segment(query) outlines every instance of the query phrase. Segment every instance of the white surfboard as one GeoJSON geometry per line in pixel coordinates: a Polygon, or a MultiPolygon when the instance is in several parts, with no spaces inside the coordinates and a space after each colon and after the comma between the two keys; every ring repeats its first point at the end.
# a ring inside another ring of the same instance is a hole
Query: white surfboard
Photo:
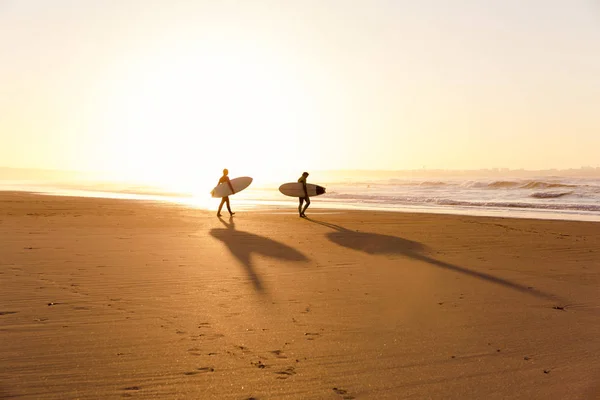
{"type": "MultiPolygon", "coordinates": [[[[250,177],[237,177],[239,178],[230,179],[230,181],[235,193],[234,194],[239,192],[243,190],[249,186],[254,179],[250,177]]],[[[231,189],[229,185],[225,182],[218,185],[211,191],[211,196],[217,198],[221,198],[227,196],[232,195],[231,189]]]]}
{"type": "MultiPolygon", "coordinates": [[[[282,184],[279,188],[279,191],[283,194],[287,196],[294,197],[305,197],[305,195],[302,183],[296,182],[282,184]]],[[[316,196],[326,193],[325,187],[313,184],[307,183],[307,191],[309,197],[316,196]]]]}

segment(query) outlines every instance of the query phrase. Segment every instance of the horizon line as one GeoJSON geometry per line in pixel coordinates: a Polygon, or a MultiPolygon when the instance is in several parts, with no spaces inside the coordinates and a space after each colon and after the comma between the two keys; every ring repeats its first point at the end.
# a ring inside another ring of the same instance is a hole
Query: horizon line
{"type": "MultiPolygon", "coordinates": [[[[565,168],[543,168],[535,169],[519,168],[497,167],[463,169],[451,168],[431,168],[391,169],[354,168],[346,169],[314,169],[311,171],[324,172],[385,172],[389,173],[402,172],[479,172],[487,171],[492,172],[536,172],[559,171],[600,171],[600,166],[591,166],[586,166],[565,168]]],[[[63,173],[88,174],[111,174],[116,172],[96,170],[80,170],[66,169],[46,168],[24,167],[0,166],[0,170],[8,170],[31,171],[63,173]]]]}

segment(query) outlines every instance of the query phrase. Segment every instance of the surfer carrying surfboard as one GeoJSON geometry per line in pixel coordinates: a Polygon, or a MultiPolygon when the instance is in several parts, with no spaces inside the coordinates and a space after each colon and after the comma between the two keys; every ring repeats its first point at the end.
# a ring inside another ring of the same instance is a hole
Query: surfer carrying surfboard
{"type": "MultiPolygon", "coordinates": [[[[235,213],[231,211],[229,196],[223,196],[220,204],[218,208],[217,216],[220,217],[221,215],[221,211],[224,204],[226,203],[228,211],[232,217],[235,213]]],[[[231,190],[232,194],[235,194],[235,191],[232,185],[228,176],[228,169],[224,169],[223,172],[223,176],[219,179],[218,184],[224,183],[228,184],[231,190]]]]}
{"type": "Polygon", "coordinates": [[[310,174],[307,172],[303,172],[302,176],[298,179],[298,183],[302,183],[303,190],[305,195],[305,197],[299,197],[299,205],[298,209],[300,217],[305,218],[306,218],[305,212],[308,207],[309,207],[310,203],[310,199],[308,194],[307,183],[307,178],[310,174]],[[303,203],[306,202],[306,203],[303,209],[303,203]]]}

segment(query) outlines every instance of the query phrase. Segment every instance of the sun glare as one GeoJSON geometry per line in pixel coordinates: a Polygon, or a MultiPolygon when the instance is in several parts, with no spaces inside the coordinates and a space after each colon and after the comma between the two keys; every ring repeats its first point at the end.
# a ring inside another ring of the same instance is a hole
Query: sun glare
{"type": "Polygon", "coordinates": [[[247,48],[217,47],[190,54],[183,49],[139,59],[136,64],[114,66],[112,75],[100,89],[104,104],[96,129],[101,129],[109,142],[106,146],[117,172],[128,179],[161,185],[171,190],[204,192],[213,186],[223,168],[229,168],[233,176],[253,176],[257,182],[275,181],[289,174],[294,174],[305,165],[312,162],[307,140],[303,142],[301,138],[310,138],[315,132],[316,116],[308,96],[285,63],[266,52],[247,48]]]}

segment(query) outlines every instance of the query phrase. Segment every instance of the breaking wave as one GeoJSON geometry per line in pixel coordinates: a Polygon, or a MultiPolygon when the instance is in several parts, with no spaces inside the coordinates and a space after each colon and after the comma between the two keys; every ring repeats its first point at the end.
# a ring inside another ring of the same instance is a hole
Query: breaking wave
{"type": "Polygon", "coordinates": [[[574,192],[571,191],[567,192],[537,192],[530,195],[530,197],[534,198],[543,199],[558,198],[566,196],[573,194],[573,193],[574,192]]]}
{"type": "MultiPolygon", "coordinates": [[[[444,206],[473,207],[498,208],[516,208],[527,209],[577,211],[600,212],[600,204],[549,203],[539,203],[516,201],[473,201],[426,197],[410,196],[391,196],[375,195],[345,194],[341,193],[337,194],[330,193],[328,198],[332,200],[346,200],[366,204],[373,204],[393,206],[396,205],[416,205],[420,204],[444,206]]],[[[560,197],[571,194],[571,192],[559,193],[560,197]]]]}
{"type": "Polygon", "coordinates": [[[497,181],[482,185],[491,189],[504,189],[508,188],[523,189],[544,189],[567,188],[575,188],[579,186],[579,185],[561,183],[559,182],[535,181],[497,181]]]}
{"type": "Polygon", "coordinates": [[[578,186],[579,185],[566,184],[560,183],[556,183],[540,181],[532,181],[522,186],[522,188],[527,189],[539,189],[562,188],[574,188],[578,186]]]}
{"type": "Polygon", "coordinates": [[[483,185],[493,189],[496,188],[511,188],[518,187],[522,184],[520,182],[508,181],[497,181],[484,185],[486,184],[483,185]]]}
{"type": "Polygon", "coordinates": [[[415,187],[434,190],[440,188],[457,188],[472,189],[495,190],[534,190],[557,189],[567,189],[571,190],[582,189],[600,192],[600,185],[596,184],[589,184],[589,182],[579,184],[572,182],[565,182],[549,180],[498,180],[494,181],[476,180],[466,180],[462,181],[454,180],[417,180],[395,179],[388,179],[390,180],[369,182],[363,181],[357,181],[339,182],[344,185],[363,186],[370,188],[381,187],[396,187],[398,188],[415,187]]]}

